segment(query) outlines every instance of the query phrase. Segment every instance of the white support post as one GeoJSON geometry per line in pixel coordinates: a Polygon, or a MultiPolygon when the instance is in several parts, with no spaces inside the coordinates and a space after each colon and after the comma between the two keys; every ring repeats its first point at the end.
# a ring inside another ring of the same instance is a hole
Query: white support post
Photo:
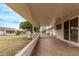
{"type": "Polygon", "coordinates": [[[39,30],[39,36],[41,36],[41,27],[39,30]]]}
{"type": "Polygon", "coordinates": [[[32,24],[32,39],[34,39],[34,26],[32,24]]]}

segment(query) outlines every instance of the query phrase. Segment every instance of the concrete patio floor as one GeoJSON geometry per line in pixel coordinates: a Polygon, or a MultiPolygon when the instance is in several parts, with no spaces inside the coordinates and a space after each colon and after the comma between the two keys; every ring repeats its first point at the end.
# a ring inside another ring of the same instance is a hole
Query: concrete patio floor
{"type": "Polygon", "coordinates": [[[53,37],[54,38],[47,37],[49,38],[45,37],[47,38],[43,38],[39,39],[39,40],[34,50],[32,55],[35,56],[79,56],[79,48],[77,47],[72,47],[70,46],[65,42],[53,37]]]}

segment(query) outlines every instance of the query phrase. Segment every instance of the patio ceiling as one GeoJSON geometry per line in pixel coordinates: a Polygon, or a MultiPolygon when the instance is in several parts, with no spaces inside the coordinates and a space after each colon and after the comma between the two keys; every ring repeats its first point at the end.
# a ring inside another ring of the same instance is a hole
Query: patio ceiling
{"type": "Polygon", "coordinates": [[[52,27],[55,23],[55,20],[67,17],[67,16],[71,15],[71,14],[76,12],[79,11],[79,4],[66,4],[62,3],[64,4],[59,3],[61,4],[56,3],[58,4],[54,3],[49,3],[51,4],[43,3],[44,4],[38,3],[9,3],[11,4],[8,3],[7,5],[17,12],[19,14],[25,18],[25,19],[29,21],[33,24],[37,26],[43,26],[50,25],[51,23],[52,27]]]}

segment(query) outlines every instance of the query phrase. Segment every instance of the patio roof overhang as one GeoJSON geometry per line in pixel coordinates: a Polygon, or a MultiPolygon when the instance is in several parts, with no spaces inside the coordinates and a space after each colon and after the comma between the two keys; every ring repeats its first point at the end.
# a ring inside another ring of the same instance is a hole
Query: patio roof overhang
{"type": "Polygon", "coordinates": [[[66,3],[60,4],[62,3],[58,4],[60,3],[49,3],[51,4],[46,3],[40,4],[42,3],[9,3],[11,4],[7,3],[8,6],[10,7],[23,17],[27,20],[31,22],[33,24],[37,26],[43,26],[52,25],[53,26],[54,25],[56,20],[64,19],[63,20],[65,19],[63,18],[69,17],[67,16],[72,15],[72,12],[74,14],[79,12],[79,4],[75,4],[73,3],[71,4],[69,3],[70,4],[66,3]]]}

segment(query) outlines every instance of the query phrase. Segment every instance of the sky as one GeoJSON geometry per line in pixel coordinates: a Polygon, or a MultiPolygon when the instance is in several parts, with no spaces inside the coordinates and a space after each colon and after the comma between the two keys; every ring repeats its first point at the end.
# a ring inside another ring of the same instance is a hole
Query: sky
{"type": "Polygon", "coordinates": [[[19,29],[19,24],[24,21],[26,21],[26,20],[14,11],[6,5],[2,3],[0,3],[0,27],[6,27],[10,28],[19,29]]]}

